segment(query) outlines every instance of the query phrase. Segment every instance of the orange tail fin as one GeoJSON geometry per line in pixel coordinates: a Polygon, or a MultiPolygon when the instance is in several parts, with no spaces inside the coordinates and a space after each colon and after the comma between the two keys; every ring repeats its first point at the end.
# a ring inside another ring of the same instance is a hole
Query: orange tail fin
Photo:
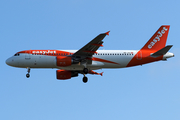
{"type": "Polygon", "coordinates": [[[149,40],[142,48],[142,49],[137,52],[136,54],[128,64],[127,67],[138,65],[140,65],[148,63],[157,61],[162,60],[163,56],[163,54],[167,52],[170,48],[170,46],[166,48],[164,48],[166,44],[168,34],[170,26],[168,25],[162,25],[149,40]],[[150,53],[155,53],[150,57],[148,57],[152,54],[150,53]],[[158,55],[161,54],[160,56],[158,55]],[[157,52],[158,51],[160,52],[157,52]]]}
{"type": "Polygon", "coordinates": [[[168,25],[162,25],[156,32],[149,40],[144,46],[141,50],[148,50],[157,51],[165,47],[166,43],[169,30],[170,26],[168,25]]]}

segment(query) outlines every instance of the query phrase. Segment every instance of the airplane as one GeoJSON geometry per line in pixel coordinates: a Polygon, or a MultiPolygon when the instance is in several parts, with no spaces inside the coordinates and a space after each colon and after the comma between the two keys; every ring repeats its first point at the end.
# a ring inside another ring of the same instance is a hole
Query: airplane
{"type": "Polygon", "coordinates": [[[30,68],[56,68],[56,78],[59,80],[65,80],[73,78],[71,77],[76,77],[80,74],[84,74],[83,81],[85,83],[88,81],[87,74],[94,74],[102,76],[103,73],[98,73],[93,70],[108,68],[123,68],[136,66],[145,64],[162,60],[165,61],[169,58],[174,57],[173,53],[168,52],[173,45],[169,45],[165,46],[167,39],[170,25],[162,25],[149,40],[140,50],[97,50],[103,46],[103,40],[107,34],[108,36],[110,31],[100,34],[82,48],[78,50],[26,50],[18,52],[11,57],[6,60],[6,64],[10,66],[22,68],[27,68],[27,72],[26,77],[29,78],[30,76],[30,68]]]}

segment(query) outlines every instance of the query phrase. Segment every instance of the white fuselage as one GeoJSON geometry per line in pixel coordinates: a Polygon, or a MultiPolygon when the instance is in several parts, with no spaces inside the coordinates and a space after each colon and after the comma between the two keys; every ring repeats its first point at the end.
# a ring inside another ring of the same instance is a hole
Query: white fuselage
{"type": "MultiPolygon", "coordinates": [[[[83,64],[73,64],[69,66],[65,67],[60,67],[56,65],[56,57],[58,56],[53,56],[45,55],[41,54],[41,55],[25,53],[20,53],[19,55],[13,56],[6,60],[6,63],[11,66],[23,68],[28,68],[26,67],[33,68],[54,68],[66,70],[81,70],[85,67],[84,66],[83,64]]],[[[96,54],[94,54],[92,58],[96,58],[92,60],[92,64],[87,64],[86,67],[92,70],[106,68],[122,68],[127,67],[128,63],[133,59],[139,50],[98,50],[96,54]]],[[[62,51],[73,53],[74,53],[78,50],[64,50],[62,51]]],[[[166,58],[170,57],[174,54],[170,53],[167,53],[167,54],[163,56],[166,58]]],[[[142,60],[142,55],[135,58],[138,60],[142,60]]]]}
{"type": "MultiPolygon", "coordinates": [[[[55,68],[67,70],[81,70],[85,67],[83,65],[79,64],[72,64],[71,66],[65,67],[58,67],[56,64],[56,58],[57,56],[39,55],[24,53],[20,53],[19,55],[10,57],[6,62],[8,64],[15,67],[26,68],[28,67],[33,68],[55,68]]],[[[134,56],[138,51],[136,50],[99,50],[98,49],[97,54],[93,55],[93,58],[97,58],[99,60],[92,60],[92,64],[88,64],[87,67],[93,70],[93,69],[110,68],[122,68],[127,66],[127,65],[134,56]]],[[[64,51],[72,53],[74,53],[78,50],[64,50],[64,51]]]]}

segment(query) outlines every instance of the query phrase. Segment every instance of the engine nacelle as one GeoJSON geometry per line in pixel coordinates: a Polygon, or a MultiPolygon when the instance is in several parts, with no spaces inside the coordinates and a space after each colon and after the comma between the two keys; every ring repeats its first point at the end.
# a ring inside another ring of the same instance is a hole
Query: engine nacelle
{"type": "Polygon", "coordinates": [[[70,66],[72,63],[72,58],[70,57],[65,56],[67,57],[65,57],[59,56],[55,59],[57,59],[56,64],[57,66],[62,67],[70,66]]]}
{"type": "Polygon", "coordinates": [[[69,71],[65,70],[57,70],[56,73],[57,79],[62,80],[71,79],[71,77],[77,77],[78,76],[78,72],[69,71]]]}

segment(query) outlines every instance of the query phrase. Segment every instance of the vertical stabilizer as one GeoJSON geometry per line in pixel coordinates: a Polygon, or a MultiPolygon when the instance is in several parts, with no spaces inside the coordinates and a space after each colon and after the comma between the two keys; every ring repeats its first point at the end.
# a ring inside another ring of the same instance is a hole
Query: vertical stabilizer
{"type": "Polygon", "coordinates": [[[148,50],[157,51],[165,47],[166,43],[169,30],[170,26],[168,25],[162,25],[156,32],[149,40],[144,46],[141,50],[148,50]]]}
{"type": "Polygon", "coordinates": [[[138,65],[140,65],[152,62],[158,61],[163,59],[163,54],[165,54],[170,48],[171,47],[167,47],[165,48],[166,43],[169,30],[170,26],[168,25],[162,25],[149,40],[136,54],[128,64],[127,67],[138,65]],[[154,53],[156,54],[151,54],[154,53]]]}

